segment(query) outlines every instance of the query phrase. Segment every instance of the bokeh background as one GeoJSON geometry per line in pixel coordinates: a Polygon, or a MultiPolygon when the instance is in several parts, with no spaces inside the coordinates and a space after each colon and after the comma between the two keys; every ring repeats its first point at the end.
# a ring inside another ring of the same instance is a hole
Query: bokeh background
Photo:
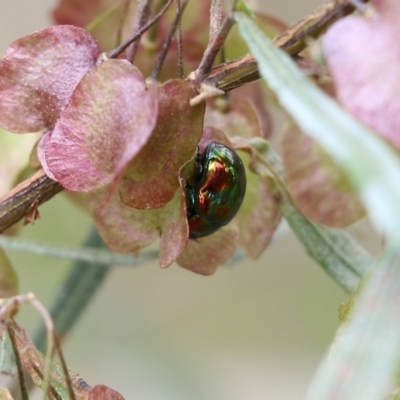
{"type": "MultiPolygon", "coordinates": [[[[302,399],[315,370],[333,338],[338,325],[337,309],[346,298],[345,293],[309,258],[299,242],[283,224],[262,258],[256,262],[245,261],[230,267],[222,267],[211,277],[199,276],[173,265],[167,270],[160,269],[156,263],[148,263],[138,268],[116,267],[65,342],[65,357],[70,368],[79,373],[90,384],[104,383],[117,390],[128,399],[220,400],[265,399],[302,399]]],[[[23,229],[23,237],[52,243],[79,244],[84,240],[90,226],[90,219],[60,194],[40,209],[42,219],[23,229]]],[[[44,304],[48,306],[69,268],[70,262],[17,253],[9,253],[19,274],[21,293],[33,291],[44,304]]],[[[56,0],[15,0],[11,2],[2,0],[0,17],[0,52],[4,53],[10,41],[50,24],[49,11],[56,5],[56,0]]],[[[295,2],[287,0],[268,0],[269,11],[293,23],[318,5],[318,0],[295,2]]],[[[38,316],[32,308],[25,306],[17,320],[31,330],[35,326],[38,316]]]]}

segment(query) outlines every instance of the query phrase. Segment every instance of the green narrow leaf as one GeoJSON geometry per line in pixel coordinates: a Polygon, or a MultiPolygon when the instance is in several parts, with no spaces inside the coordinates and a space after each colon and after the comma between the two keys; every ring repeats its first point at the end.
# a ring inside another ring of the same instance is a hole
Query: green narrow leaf
{"type": "MultiPolygon", "coordinates": [[[[4,330],[0,335],[0,374],[7,374],[13,376],[17,373],[17,369],[15,356],[10,339],[6,330],[4,330]]],[[[0,400],[2,400],[1,393],[0,395],[0,400]]]]}
{"type": "Polygon", "coordinates": [[[296,210],[293,204],[284,199],[281,204],[281,210],[289,224],[309,253],[337,283],[349,293],[353,293],[357,288],[365,274],[370,270],[373,264],[373,257],[369,254],[349,235],[345,232],[339,230],[331,229],[312,223],[296,210]]]}
{"type": "Polygon", "coordinates": [[[279,99],[282,105],[293,117],[305,133],[315,138],[325,149],[342,167],[352,184],[359,192],[370,215],[377,227],[382,228],[394,242],[395,247],[400,249],[400,162],[395,152],[372,131],[364,126],[346,112],[334,101],[308,80],[304,76],[290,57],[281,50],[276,48],[251,19],[241,13],[236,13],[236,18],[242,35],[258,63],[260,72],[279,99]]]}
{"type": "MultiPolygon", "coordinates": [[[[280,186],[280,182],[276,181],[281,198],[280,207],[282,213],[297,236],[310,254],[335,281],[349,293],[353,293],[356,289],[364,276],[370,271],[373,265],[374,259],[355,239],[345,232],[337,229],[328,228],[314,223],[305,218],[296,208],[293,203],[285,188],[280,186]]],[[[284,175],[281,162],[277,154],[273,152],[270,148],[265,147],[265,151],[262,152],[267,161],[282,179],[284,175]]]]}
{"type": "Polygon", "coordinates": [[[345,324],[339,329],[334,343],[329,354],[321,365],[309,390],[307,400],[352,400],[357,399],[368,400],[385,399],[394,388],[400,353],[400,256],[399,252],[391,249],[386,251],[379,261],[376,269],[367,282],[345,324]]]}

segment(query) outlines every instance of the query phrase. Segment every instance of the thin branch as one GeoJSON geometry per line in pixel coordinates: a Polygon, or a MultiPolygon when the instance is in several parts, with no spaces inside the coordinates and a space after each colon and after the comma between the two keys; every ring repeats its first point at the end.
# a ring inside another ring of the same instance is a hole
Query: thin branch
{"type": "Polygon", "coordinates": [[[13,225],[22,219],[33,206],[37,207],[51,198],[58,193],[63,190],[62,186],[45,175],[44,171],[40,170],[33,176],[16,187],[4,198],[0,202],[0,233],[13,225]]]}
{"type": "MultiPolygon", "coordinates": [[[[332,24],[337,20],[353,12],[355,8],[348,0],[328,0],[318,7],[308,15],[276,37],[273,41],[274,45],[284,50],[290,55],[296,55],[307,47],[310,38],[317,38],[332,24]]],[[[258,70],[257,63],[252,55],[248,54],[230,62],[215,66],[210,73],[202,82],[208,85],[224,91],[228,91],[247,83],[257,80],[260,76],[258,70]]],[[[367,2],[370,0],[363,0],[367,2]]]]}
{"type": "Polygon", "coordinates": [[[221,0],[212,0],[212,2],[210,8],[210,18],[209,37],[211,41],[218,32],[219,27],[220,28],[222,20],[223,12],[223,1],[221,0]]]}
{"type": "MultiPolygon", "coordinates": [[[[153,0],[145,0],[144,2],[142,1],[139,6],[139,11],[135,28],[134,34],[136,34],[146,23],[150,15],[152,6],[153,0]]],[[[127,51],[127,59],[133,64],[140,45],[140,38],[135,41],[132,45],[127,51]]]]}
{"type": "Polygon", "coordinates": [[[50,382],[50,377],[52,365],[52,361],[54,353],[56,340],[55,335],[54,325],[50,314],[40,301],[35,296],[33,293],[28,293],[23,295],[19,295],[12,298],[6,303],[1,305],[0,310],[0,322],[4,321],[12,315],[18,308],[22,304],[29,304],[39,312],[43,320],[43,337],[47,335],[46,360],[44,373],[43,375],[35,363],[30,364],[35,370],[35,371],[42,380],[43,384],[44,399],[46,399],[48,393],[52,395],[56,398],[60,398],[50,382]]]}
{"type": "MultiPolygon", "coordinates": [[[[180,79],[183,79],[184,75],[183,58],[183,50],[182,31],[182,27],[181,20],[180,18],[178,22],[177,33],[177,38],[178,58],[178,75],[180,79]]],[[[177,3],[177,12],[179,12],[180,7],[181,9],[181,4],[180,0],[178,0],[177,3]]]]}
{"type": "Polygon", "coordinates": [[[53,332],[53,337],[55,349],[56,353],[57,352],[60,362],[64,376],[66,385],[67,385],[69,397],[70,400],[76,400],[75,392],[74,391],[72,385],[71,379],[66,363],[61,347],[60,342],[55,332],[53,332]]]}
{"type": "MultiPolygon", "coordinates": [[[[54,400],[52,399],[59,400],[63,400],[56,390],[51,384],[47,390],[48,400],[54,400]]],[[[41,371],[38,366],[33,363],[32,362],[31,366],[33,370],[42,381],[44,381],[44,377],[41,371]]],[[[46,396],[46,393],[43,394],[46,396]]]]}
{"type": "Polygon", "coordinates": [[[33,306],[39,312],[43,319],[46,330],[47,337],[46,360],[43,383],[44,399],[45,400],[46,395],[52,387],[50,382],[52,363],[54,352],[54,325],[50,314],[40,301],[36,297],[33,293],[27,293],[25,301],[33,306]]]}
{"type": "Polygon", "coordinates": [[[43,243],[25,239],[18,237],[13,237],[0,235],[0,248],[11,251],[24,252],[41,256],[60,258],[77,261],[81,261],[95,263],[102,266],[104,265],[108,266],[112,265],[132,267],[158,258],[158,252],[154,250],[143,252],[137,256],[129,254],[122,254],[106,249],[101,249],[93,247],[85,247],[61,245],[55,245],[47,243],[43,243]]]}
{"type": "Polygon", "coordinates": [[[115,49],[107,53],[107,57],[111,59],[116,58],[134,42],[145,32],[161,18],[165,13],[171,4],[172,4],[173,0],[168,0],[168,1],[158,14],[154,16],[154,18],[145,25],[131,38],[121,45],[119,46],[115,49]]]}
{"type": "Polygon", "coordinates": [[[14,354],[17,367],[18,375],[18,377],[20,388],[22,400],[29,400],[29,397],[26,385],[24,373],[22,364],[19,352],[17,347],[14,330],[11,327],[9,323],[6,324],[8,334],[12,347],[14,354]]]}
{"type": "Polygon", "coordinates": [[[217,32],[214,33],[212,37],[210,42],[205,51],[202,59],[199,66],[195,72],[196,79],[198,82],[202,82],[210,72],[213,64],[217,56],[223,45],[230,30],[235,23],[234,16],[234,10],[236,6],[237,0],[233,2],[232,8],[225,17],[217,32]]]}
{"type": "Polygon", "coordinates": [[[128,11],[131,4],[131,0],[125,0],[123,11],[121,15],[117,32],[116,39],[116,45],[117,47],[120,43],[121,44],[123,36],[123,31],[126,20],[128,15],[128,11]]]}
{"type": "Polygon", "coordinates": [[[179,6],[168,36],[164,43],[160,53],[159,54],[152,72],[150,76],[154,79],[157,79],[160,73],[168,51],[170,47],[173,37],[181,21],[182,15],[189,0],[184,0],[180,6],[179,6]]]}

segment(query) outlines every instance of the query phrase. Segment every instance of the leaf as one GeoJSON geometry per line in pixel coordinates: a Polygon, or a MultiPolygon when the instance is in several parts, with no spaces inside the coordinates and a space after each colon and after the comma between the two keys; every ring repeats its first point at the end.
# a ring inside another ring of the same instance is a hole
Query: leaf
{"type": "Polygon", "coordinates": [[[232,143],[224,132],[220,130],[213,126],[205,126],[203,130],[203,133],[200,141],[198,144],[198,148],[200,153],[202,153],[210,142],[213,141],[223,144],[233,149],[233,147],[232,143]]]}
{"type": "Polygon", "coordinates": [[[221,99],[219,98],[214,102],[208,104],[205,116],[205,125],[214,127],[224,132],[224,134],[230,138],[237,136],[242,137],[251,137],[260,136],[266,139],[270,137],[272,132],[272,121],[261,86],[259,82],[248,84],[236,89],[229,94],[229,98],[223,108],[221,105],[221,99]]]}
{"type": "Polygon", "coordinates": [[[400,9],[399,2],[394,0],[382,0],[373,2],[376,6],[373,18],[366,18],[359,16],[351,16],[338,21],[328,30],[323,40],[323,51],[331,74],[335,83],[337,96],[343,106],[364,123],[399,148],[400,144],[400,53],[398,49],[398,40],[400,33],[400,9]]]}
{"type": "Polygon", "coordinates": [[[365,212],[357,195],[338,166],[333,163],[331,159],[326,153],[313,139],[302,134],[296,126],[292,126],[283,133],[281,142],[282,158],[285,169],[286,180],[295,204],[305,216],[315,222],[338,228],[345,227],[355,222],[365,216],[365,212]]]}
{"type": "Polygon", "coordinates": [[[179,171],[182,166],[195,155],[197,145],[202,135],[203,130],[204,104],[194,107],[190,106],[189,102],[195,93],[190,82],[178,79],[167,82],[159,87],[159,112],[156,126],[149,140],[138,155],[130,163],[119,185],[119,189],[122,201],[133,208],[142,209],[150,209],[159,208],[170,202],[179,187],[179,171]]]}
{"type": "Polygon", "coordinates": [[[331,229],[315,224],[308,220],[291,204],[289,199],[284,199],[281,204],[281,210],[291,227],[306,248],[308,252],[325,270],[328,274],[334,278],[336,282],[348,292],[353,293],[357,288],[361,280],[372,267],[373,259],[371,255],[367,252],[348,234],[339,230],[331,229]]]}
{"type": "Polygon", "coordinates": [[[162,226],[159,256],[160,266],[165,268],[171,265],[184,250],[188,242],[189,231],[186,213],[185,196],[183,190],[178,189],[175,194],[173,199],[165,206],[161,215],[160,216],[160,221],[162,226]]]}
{"type": "MultiPolygon", "coordinates": [[[[336,282],[348,292],[353,293],[359,285],[362,278],[371,270],[374,260],[372,256],[361,246],[357,242],[355,239],[345,232],[337,229],[329,228],[313,223],[303,216],[295,207],[286,189],[282,184],[280,180],[276,180],[280,209],[283,215],[308,252],[336,282]]],[[[278,174],[281,180],[283,177],[283,173],[282,166],[278,157],[270,148],[267,148],[265,155],[267,161],[278,174]]]]}
{"type": "Polygon", "coordinates": [[[134,253],[149,245],[161,236],[159,260],[161,267],[165,268],[172,264],[184,249],[188,240],[188,228],[183,194],[181,189],[177,190],[172,200],[163,208],[146,210],[135,209],[125,205],[120,199],[117,191],[113,193],[105,207],[101,206],[109,189],[105,187],[89,194],[89,204],[96,225],[102,238],[109,247],[115,251],[125,253],[134,253]]]}
{"type": "Polygon", "coordinates": [[[382,256],[360,295],[346,323],[338,330],[334,344],[327,358],[323,362],[319,368],[307,395],[307,400],[351,400],[356,399],[373,400],[386,398],[394,388],[400,350],[400,288],[399,284],[400,278],[400,252],[389,249],[382,256]]]}
{"type": "Polygon", "coordinates": [[[86,73],[94,66],[99,54],[99,50],[96,43],[90,34],[83,29],[71,26],[56,26],[41,30],[35,33],[21,38],[12,43],[3,59],[0,60],[0,126],[10,131],[19,133],[40,131],[53,126],[67,103],[75,87],[86,73]]]}
{"type": "Polygon", "coordinates": [[[10,260],[7,256],[4,250],[0,247],[0,298],[9,298],[16,295],[18,292],[18,277],[16,272],[14,269],[10,260]]]}
{"type": "Polygon", "coordinates": [[[274,197],[272,188],[274,185],[269,178],[261,178],[247,169],[247,181],[246,194],[242,205],[236,217],[239,225],[239,241],[248,256],[253,259],[258,259],[269,244],[279,224],[282,216],[278,203],[274,197]]]}
{"type": "Polygon", "coordinates": [[[89,71],[79,84],[73,94],[68,105],[55,126],[49,140],[42,142],[47,166],[55,177],[66,189],[74,191],[89,191],[118,179],[126,166],[142,149],[149,140],[157,119],[158,103],[157,93],[154,88],[146,91],[144,79],[138,69],[125,60],[108,60],[89,71]]]}
{"type": "Polygon", "coordinates": [[[265,35],[259,30],[249,18],[241,14],[235,14],[240,29],[252,52],[258,61],[261,74],[267,80],[270,87],[277,95],[281,103],[293,117],[305,133],[315,138],[343,169],[352,184],[360,194],[373,221],[379,228],[383,228],[389,238],[394,241],[394,245],[400,248],[400,169],[400,163],[395,152],[372,132],[341,109],[336,103],[308,81],[301,73],[289,56],[282,51],[275,48],[265,35]]]}
{"type": "MultiPolygon", "coordinates": [[[[15,338],[17,347],[22,363],[37,386],[43,389],[44,382],[43,378],[45,371],[46,359],[34,346],[26,333],[25,329],[20,326],[14,321],[12,321],[11,326],[15,333],[15,338]]],[[[61,399],[65,400],[69,400],[70,398],[68,389],[61,365],[58,362],[51,360],[50,384],[57,392],[61,399]]],[[[72,386],[77,400],[83,400],[88,390],[88,386],[79,375],[69,370],[72,386]]]]}
{"type": "Polygon", "coordinates": [[[279,206],[279,202],[275,196],[275,179],[268,175],[271,171],[267,171],[264,175],[265,164],[260,162],[256,152],[252,146],[244,146],[245,141],[241,140],[234,144],[243,149],[239,154],[246,168],[246,177],[247,183],[245,196],[241,207],[235,218],[238,222],[239,228],[239,242],[243,247],[246,253],[250,258],[254,259],[258,258],[267,247],[271,240],[273,235],[279,224],[282,216],[279,206]],[[250,157],[245,152],[250,153],[250,157]]]}
{"type": "Polygon", "coordinates": [[[134,253],[142,248],[146,247],[159,237],[159,231],[157,228],[157,223],[159,215],[159,210],[138,210],[125,205],[122,202],[117,191],[113,192],[106,205],[103,207],[104,200],[108,192],[109,187],[104,187],[89,193],[89,207],[93,216],[95,224],[102,238],[105,242],[112,250],[123,253],[134,253]]]}
{"type": "MultiPolygon", "coordinates": [[[[15,353],[14,352],[10,338],[7,331],[5,330],[2,332],[0,332],[0,375],[4,375],[15,376],[17,373],[18,369],[17,369],[15,353]]],[[[0,400],[2,399],[0,390],[0,400]]]]}
{"type": "Polygon", "coordinates": [[[239,237],[237,227],[233,220],[229,224],[223,227],[212,235],[194,240],[189,240],[187,245],[182,254],[178,257],[176,261],[181,267],[202,275],[210,275],[214,273],[218,267],[226,263],[233,255],[235,251],[239,237]]]}
{"type": "Polygon", "coordinates": [[[120,394],[112,389],[104,385],[97,385],[90,389],[85,398],[85,400],[124,400],[124,397],[120,394]]]}

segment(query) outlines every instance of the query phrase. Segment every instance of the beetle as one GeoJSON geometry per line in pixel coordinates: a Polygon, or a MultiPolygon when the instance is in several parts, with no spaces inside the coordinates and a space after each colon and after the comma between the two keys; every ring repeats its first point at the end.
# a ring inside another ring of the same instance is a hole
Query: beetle
{"type": "Polygon", "coordinates": [[[246,188],[246,175],[244,166],[240,158],[235,151],[221,143],[210,141],[202,153],[198,152],[196,156],[193,184],[186,184],[185,191],[187,215],[189,227],[189,239],[195,239],[210,235],[229,223],[237,213],[244,199],[246,188]]]}

